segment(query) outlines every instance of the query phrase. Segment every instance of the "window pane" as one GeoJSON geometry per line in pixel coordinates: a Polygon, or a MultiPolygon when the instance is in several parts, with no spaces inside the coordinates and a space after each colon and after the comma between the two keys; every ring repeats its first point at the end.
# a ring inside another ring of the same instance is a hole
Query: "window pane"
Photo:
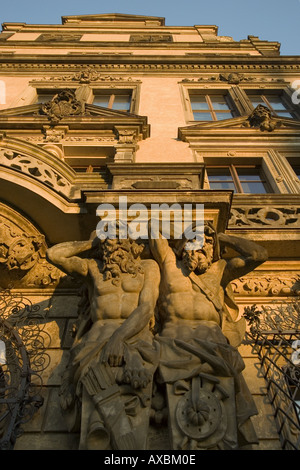
{"type": "Polygon", "coordinates": [[[211,181],[232,181],[232,177],[229,168],[207,168],[207,174],[210,182],[211,181]]]}
{"type": "Polygon", "coordinates": [[[116,110],[120,110],[129,111],[130,109],[130,96],[128,95],[116,95],[114,99],[113,105],[112,108],[116,110]]]}
{"type": "Polygon", "coordinates": [[[296,166],[292,165],[292,167],[298,178],[300,179],[300,166],[296,166]]]}
{"type": "Polygon", "coordinates": [[[280,98],[281,97],[271,96],[267,96],[267,98],[270,104],[274,110],[285,110],[287,109],[280,98]]]}
{"type": "Polygon", "coordinates": [[[197,95],[190,95],[190,98],[192,110],[207,110],[209,109],[205,96],[197,95]]]}
{"type": "Polygon", "coordinates": [[[211,189],[216,189],[231,190],[235,191],[235,187],[233,182],[227,182],[224,181],[220,182],[209,182],[210,188],[211,189]]]}
{"type": "Polygon", "coordinates": [[[234,190],[235,192],[235,187],[229,168],[207,168],[207,172],[210,188],[211,189],[215,189],[234,190]]]}
{"type": "Polygon", "coordinates": [[[194,112],[193,115],[194,115],[194,119],[197,120],[201,121],[201,120],[205,121],[209,121],[213,120],[211,113],[207,112],[194,112]]]}
{"type": "Polygon", "coordinates": [[[258,181],[252,182],[245,182],[241,181],[241,185],[243,189],[244,193],[258,194],[267,193],[266,189],[263,183],[258,181]]]}
{"type": "Polygon", "coordinates": [[[111,95],[102,95],[98,94],[100,95],[95,95],[93,102],[93,104],[98,106],[107,107],[109,102],[110,96],[111,95]]]}
{"type": "Polygon", "coordinates": [[[240,168],[238,167],[236,168],[239,176],[239,179],[242,181],[260,181],[262,180],[261,175],[260,169],[258,168],[240,168]]]}
{"type": "Polygon", "coordinates": [[[242,188],[245,193],[260,194],[268,192],[265,184],[263,175],[261,169],[257,167],[255,168],[240,168],[238,167],[236,168],[242,188]]]}
{"type": "Polygon", "coordinates": [[[229,107],[224,96],[211,95],[210,97],[214,110],[229,110],[229,107]]]}
{"type": "Polygon", "coordinates": [[[53,98],[54,94],[38,94],[37,100],[36,102],[40,104],[41,103],[45,103],[49,101],[53,98]]]}
{"type": "Polygon", "coordinates": [[[265,100],[263,99],[263,95],[249,95],[249,99],[250,99],[253,106],[256,107],[260,104],[261,104],[267,107],[271,110],[273,110],[276,114],[280,116],[289,118],[293,117],[291,113],[288,112],[288,108],[287,107],[282,100],[280,96],[270,95],[266,94],[265,96],[264,94],[265,100]]]}
{"type": "Polygon", "coordinates": [[[232,117],[232,113],[230,112],[227,113],[223,112],[215,112],[217,120],[228,119],[230,119],[232,117]]]}
{"type": "Polygon", "coordinates": [[[292,117],[292,114],[287,112],[284,112],[276,111],[276,114],[279,116],[290,118],[292,117]]]}
{"type": "Polygon", "coordinates": [[[262,98],[261,96],[257,95],[250,95],[249,97],[253,106],[256,107],[260,104],[264,105],[265,107],[266,105],[266,104],[262,98]]]}

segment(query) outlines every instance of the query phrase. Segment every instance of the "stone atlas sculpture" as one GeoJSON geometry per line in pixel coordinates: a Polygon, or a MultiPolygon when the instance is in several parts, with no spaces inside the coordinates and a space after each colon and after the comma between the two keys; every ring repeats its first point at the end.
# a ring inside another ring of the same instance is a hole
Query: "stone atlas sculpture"
{"type": "Polygon", "coordinates": [[[185,250],[186,239],[170,240],[163,238],[145,240],[117,239],[100,240],[93,234],[89,241],[67,242],[53,246],[47,253],[49,261],[67,273],[84,279],[84,292],[80,306],[79,325],[61,387],[61,405],[71,430],[80,429],[80,449],[146,449],[150,417],[161,416],[166,412],[172,449],[237,449],[257,441],[250,417],[258,412],[242,375],[244,363],[237,349],[243,338],[245,330],[244,319],[238,319],[238,311],[230,287],[231,281],[251,271],[268,258],[265,249],[251,241],[216,232],[208,221],[204,228],[204,243],[201,249],[185,250]],[[230,257],[223,255],[228,248],[234,254],[230,257]]]}

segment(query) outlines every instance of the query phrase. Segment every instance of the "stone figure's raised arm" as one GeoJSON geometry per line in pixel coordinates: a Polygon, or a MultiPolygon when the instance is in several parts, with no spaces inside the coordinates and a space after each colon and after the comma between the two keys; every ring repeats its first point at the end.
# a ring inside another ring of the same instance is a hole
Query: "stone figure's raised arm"
{"type": "MultiPolygon", "coordinates": [[[[169,252],[172,251],[169,246],[169,243],[167,239],[163,237],[161,233],[154,233],[153,227],[153,223],[151,226],[151,220],[149,220],[148,230],[149,238],[149,244],[150,250],[154,258],[158,263],[161,267],[166,260],[166,258],[169,252]]],[[[172,231],[172,222],[170,225],[172,231]]]]}
{"type": "Polygon", "coordinates": [[[218,239],[221,250],[227,247],[232,249],[237,252],[241,256],[235,256],[228,260],[226,268],[224,272],[223,281],[226,285],[234,279],[243,276],[252,271],[261,264],[267,260],[268,256],[267,250],[263,247],[252,241],[247,239],[229,235],[222,233],[218,233],[218,239]]]}
{"type": "Polygon", "coordinates": [[[95,242],[95,238],[91,236],[91,239],[86,241],[77,241],[65,242],[55,245],[47,250],[46,254],[48,261],[60,269],[67,274],[74,275],[78,274],[82,276],[86,276],[88,272],[88,264],[87,260],[77,256],[81,253],[91,249],[95,242]]]}

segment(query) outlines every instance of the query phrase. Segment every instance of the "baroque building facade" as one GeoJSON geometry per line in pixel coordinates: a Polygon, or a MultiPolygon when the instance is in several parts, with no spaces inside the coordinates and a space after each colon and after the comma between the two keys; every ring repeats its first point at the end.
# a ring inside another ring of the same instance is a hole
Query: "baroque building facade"
{"type": "MultiPolygon", "coordinates": [[[[4,23],[0,38],[1,81],[0,128],[0,283],[4,316],[8,322],[7,312],[24,311],[23,323],[14,326],[19,335],[31,328],[29,318],[38,310],[40,347],[33,359],[30,354],[35,342],[34,337],[25,348],[32,362],[27,371],[31,386],[38,389],[38,377],[42,382],[40,402],[31,401],[35,413],[22,427],[18,439],[12,432],[18,420],[4,414],[1,439],[16,449],[78,449],[83,433],[75,426],[69,430],[61,409],[61,378],[69,359],[77,319],[84,302],[81,280],[56,266],[46,250],[58,244],[88,240],[98,224],[97,208],[102,203],[117,208],[120,196],[126,197],[127,204],[143,204],[148,208],[153,204],[204,204],[205,217],[217,232],[255,242],[268,252],[268,257],[253,270],[232,280],[231,285],[241,318],[248,311],[247,334],[237,346],[245,365],[243,374],[257,409],[252,421],[257,437],[253,450],[300,448],[297,409],[298,396],[284,374],[285,360],[296,353],[293,365],[298,365],[299,313],[296,301],[300,291],[300,207],[300,108],[293,83],[299,78],[300,57],[280,56],[280,43],[261,40],[254,35],[239,41],[220,35],[216,26],[166,26],[164,18],[121,14],[63,16],[61,25],[30,25],[23,23],[4,23]],[[276,400],[270,391],[272,379],[259,368],[265,362],[284,381],[288,403],[276,400]],[[274,335],[270,346],[263,342],[270,337],[250,330],[258,318],[256,308],[261,312],[275,312],[273,327],[265,328],[274,335]],[[273,348],[284,328],[290,332],[289,344],[277,365],[273,348]],[[293,417],[290,423],[277,420],[280,415],[293,417]],[[287,328],[285,323],[288,316],[296,319],[287,328]],[[287,312],[281,315],[283,304],[287,312]]],[[[164,409],[149,410],[151,419],[147,436],[147,449],[173,449],[164,409]]],[[[206,431],[194,431],[193,439],[199,443],[206,431]]]]}

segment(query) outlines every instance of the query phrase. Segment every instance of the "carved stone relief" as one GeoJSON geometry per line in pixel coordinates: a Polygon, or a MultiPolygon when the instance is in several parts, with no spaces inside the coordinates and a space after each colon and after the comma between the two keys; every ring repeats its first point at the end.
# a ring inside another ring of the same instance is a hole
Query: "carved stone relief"
{"type": "Polygon", "coordinates": [[[250,115],[243,125],[243,126],[248,127],[256,127],[263,131],[268,131],[270,132],[281,126],[281,123],[279,119],[274,117],[271,112],[267,107],[262,105],[258,105],[255,109],[250,115]]]}
{"type": "Polygon", "coordinates": [[[62,91],[57,94],[48,102],[41,105],[40,109],[40,113],[48,116],[49,120],[55,123],[59,122],[61,119],[86,114],[85,107],[83,102],[77,100],[75,94],[75,90],[67,89],[62,91]]]}
{"type": "Polygon", "coordinates": [[[292,228],[300,226],[300,208],[295,206],[289,207],[259,206],[257,207],[235,207],[231,208],[231,213],[229,222],[229,226],[238,226],[261,227],[272,227],[276,228],[283,227],[288,227],[292,228]]]}
{"type": "Polygon", "coordinates": [[[140,164],[136,163],[133,165],[108,165],[108,168],[113,178],[112,185],[112,189],[146,189],[150,190],[159,189],[200,189],[202,186],[202,181],[204,173],[203,168],[203,164],[173,164],[171,169],[168,164],[140,164]]]}
{"type": "Polygon", "coordinates": [[[63,42],[76,41],[76,42],[80,40],[82,36],[82,34],[58,33],[42,33],[37,39],[37,41],[48,42],[63,42]]]}
{"type": "Polygon", "coordinates": [[[173,42],[173,38],[171,34],[136,34],[130,36],[130,42],[140,43],[144,43],[167,42],[173,42]]]}
{"type": "Polygon", "coordinates": [[[22,154],[15,151],[3,148],[0,148],[0,164],[6,167],[11,168],[39,181],[65,196],[69,195],[71,186],[70,182],[66,180],[66,178],[53,169],[50,165],[31,155],[22,154]]]}
{"type": "MultiPolygon", "coordinates": [[[[128,82],[132,82],[133,80],[129,75],[129,77],[110,75],[103,74],[99,68],[93,67],[82,67],[81,70],[67,75],[44,77],[38,80],[32,80],[31,84],[35,85],[38,83],[44,86],[48,83],[57,82],[65,83],[67,81],[76,81],[83,84],[88,84],[92,82],[128,82]]],[[[140,83],[140,80],[134,80],[134,83],[140,83]]]]}
{"type": "Polygon", "coordinates": [[[47,247],[43,236],[22,216],[15,211],[4,204],[0,203],[0,288],[7,288],[37,287],[54,286],[65,276],[59,269],[48,263],[45,256],[47,247]]]}
{"type": "Polygon", "coordinates": [[[117,129],[118,139],[120,144],[133,144],[137,142],[138,137],[137,132],[136,130],[128,129],[117,129]]]}
{"type": "Polygon", "coordinates": [[[67,272],[75,272],[87,280],[80,266],[87,266],[92,276],[93,291],[84,286],[79,311],[78,326],[69,364],[65,371],[61,391],[61,405],[70,430],[78,430],[79,421],[81,434],[80,449],[142,449],[146,447],[151,400],[153,375],[156,368],[159,354],[158,346],[154,344],[151,329],[154,317],[160,277],[158,266],[154,260],[141,258],[144,248],[143,244],[130,240],[113,240],[109,239],[100,241],[93,233],[89,241],[63,243],[48,249],[48,258],[53,264],[67,272]],[[78,265],[74,265],[74,254],[88,253],[78,265]],[[74,388],[76,381],[79,386],[74,388]]]}
{"type": "Polygon", "coordinates": [[[295,273],[288,274],[280,273],[280,275],[273,274],[259,273],[257,271],[255,277],[253,276],[242,277],[231,282],[234,294],[241,296],[261,296],[265,297],[272,296],[300,296],[300,277],[299,273],[295,273]]]}
{"type": "Polygon", "coordinates": [[[239,276],[241,263],[227,263],[220,255],[227,246],[235,249],[245,261],[242,271],[250,272],[267,258],[265,250],[251,241],[216,233],[211,224],[206,222],[203,250],[186,250],[185,240],[173,240],[173,249],[166,238],[150,239],[146,252],[146,241],[126,239],[99,239],[94,232],[88,241],[68,242],[55,245],[47,251],[48,259],[57,267],[67,273],[76,272],[84,282],[83,296],[80,305],[76,336],[70,355],[70,361],[65,371],[61,391],[61,405],[71,431],[80,431],[80,449],[145,449],[150,416],[156,423],[167,416],[172,450],[239,449],[242,443],[256,443],[257,439],[250,419],[257,411],[250,393],[243,381],[242,373],[244,363],[236,348],[242,340],[245,330],[245,320],[238,320],[238,313],[228,281],[239,276]],[[243,436],[241,442],[237,429],[243,436]],[[242,409],[243,421],[239,418],[242,409]]]}
{"type": "Polygon", "coordinates": [[[51,142],[55,143],[59,142],[63,139],[64,139],[66,134],[68,131],[68,126],[64,126],[58,127],[60,126],[53,127],[47,126],[43,126],[44,140],[47,142],[51,142]]]}
{"type": "Polygon", "coordinates": [[[272,83],[284,83],[289,84],[284,79],[276,78],[262,77],[258,77],[251,75],[247,75],[243,73],[237,72],[232,72],[230,73],[223,73],[210,75],[197,78],[187,78],[182,80],[183,83],[186,82],[219,81],[225,81],[231,84],[238,84],[245,81],[247,82],[272,83]]]}
{"type": "Polygon", "coordinates": [[[193,180],[188,178],[177,178],[175,182],[171,176],[170,178],[157,176],[157,177],[148,178],[146,177],[144,178],[140,177],[139,181],[135,181],[131,178],[123,178],[117,185],[119,189],[127,189],[131,188],[136,189],[193,189],[193,180]]]}

